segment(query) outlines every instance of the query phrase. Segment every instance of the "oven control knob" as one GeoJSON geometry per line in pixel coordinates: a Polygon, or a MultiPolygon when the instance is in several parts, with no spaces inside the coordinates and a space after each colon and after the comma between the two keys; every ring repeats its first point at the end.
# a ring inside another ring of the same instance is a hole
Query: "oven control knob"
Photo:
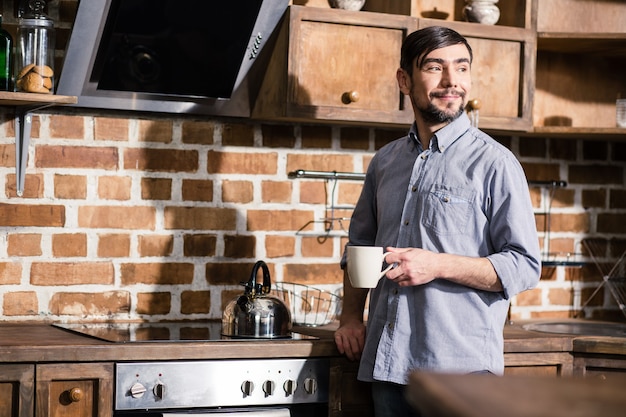
{"type": "Polygon", "coordinates": [[[312,395],[313,393],[314,395],[317,390],[317,380],[313,378],[306,378],[304,381],[304,389],[307,393],[312,395]]]}
{"type": "Polygon", "coordinates": [[[263,384],[263,390],[267,396],[265,397],[270,396],[274,394],[275,386],[275,385],[274,381],[268,380],[266,380],[263,384]]]}
{"type": "Polygon", "coordinates": [[[292,395],[295,393],[297,386],[297,382],[293,380],[286,380],[283,385],[283,388],[287,396],[292,395]]]}
{"type": "Polygon", "coordinates": [[[243,382],[241,386],[241,389],[245,396],[250,396],[254,390],[254,385],[252,381],[247,380],[243,382]]]}
{"type": "Polygon", "coordinates": [[[136,382],[136,383],[132,385],[129,391],[130,391],[130,395],[134,398],[140,398],[144,395],[147,390],[145,386],[139,382],[136,382]]]}
{"type": "Polygon", "coordinates": [[[163,399],[165,395],[165,385],[163,382],[159,381],[154,385],[153,389],[153,393],[155,397],[159,399],[163,399]]]}

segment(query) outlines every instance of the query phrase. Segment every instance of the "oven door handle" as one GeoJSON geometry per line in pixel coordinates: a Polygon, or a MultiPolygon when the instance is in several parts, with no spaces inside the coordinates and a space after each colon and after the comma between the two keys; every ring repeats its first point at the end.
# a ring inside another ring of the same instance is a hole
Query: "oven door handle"
{"type": "Polygon", "coordinates": [[[210,411],[198,413],[163,413],[161,417],[199,417],[203,416],[218,417],[220,416],[231,417],[290,417],[291,415],[290,410],[286,408],[278,408],[274,409],[256,409],[258,410],[250,409],[249,411],[221,412],[210,412],[210,411]]]}

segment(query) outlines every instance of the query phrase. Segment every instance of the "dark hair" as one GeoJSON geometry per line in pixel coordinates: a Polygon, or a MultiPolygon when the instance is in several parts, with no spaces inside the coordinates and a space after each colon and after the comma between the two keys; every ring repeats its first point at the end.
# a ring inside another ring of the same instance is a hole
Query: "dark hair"
{"type": "Polygon", "coordinates": [[[413,71],[413,62],[417,57],[417,68],[421,65],[422,59],[434,50],[453,45],[462,44],[466,46],[469,52],[471,65],[473,58],[472,50],[467,40],[457,32],[449,28],[438,26],[433,26],[418,30],[409,34],[403,42],[401,50],[401,60],[400,64],[401,68],[411,75],[413,71]]]}

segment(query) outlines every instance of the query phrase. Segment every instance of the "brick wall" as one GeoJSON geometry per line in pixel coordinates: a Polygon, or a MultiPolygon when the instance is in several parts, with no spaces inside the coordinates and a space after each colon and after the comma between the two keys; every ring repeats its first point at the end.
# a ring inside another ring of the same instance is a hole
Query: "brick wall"
{"type": "MultiPolygon", "coordinates": [[[[24,195],[16,197],[13,115],[9,109],[2,109],[0,131],[0,232],[0,321],[29,320],[199,319],[220,317],[224,305],[243,290],[239,281],[246,281],[257,258],[268,262],[274,281],[291,281],[339,291],[342,277],[338,265],[351,210],[361,188],[360,182],[289,179],[288,172],[298,169],[363,172],[375,150],[404,131],[321,125],[288,125],[213,118],[167,117],[131,113],[99,112],[93,113],[58,108],[35,114],[24,195]]],[[[530,180],[564,180],[569,186],[559,189],[531,188],[541,242],[546,252],[584,254],[583,241],[593,242],[605,271],[626,248],[626,140],[525,138],[504,136],[497,138],[519,157],[530,180]],[[548,210],[550,229],[546,231],[548,210]]],[[[602,274],[588,256],[581,257],[588,262],[580,267],[545,267],[540,286],[513,299],[511,318],[572,317],[602,282],[602,274]]],[[[588,304],[588,316],[623,319],[605,286],[588,304]]],[[[59,44],[66,39],[76,1],[52,2],[51,15],[57,21],[59,44]]],[[[3,1],[4,9],[12,10],[11,1],[3,1]]]]}

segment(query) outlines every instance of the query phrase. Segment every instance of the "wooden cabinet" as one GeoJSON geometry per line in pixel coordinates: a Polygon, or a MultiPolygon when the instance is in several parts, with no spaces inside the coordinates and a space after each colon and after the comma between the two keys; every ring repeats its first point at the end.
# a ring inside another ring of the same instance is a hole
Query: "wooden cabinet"
{"type": "Polygon", "coordinates": [[[396,80],[396,71],[399,66],[401,44],[406,35],[416,29],[416,20],[405,16],[348,11],[310,7],[291,6],[281,28],[274,51],[254,107],[253,117],[267,120],[340,122],[344,123],[408,125],[414,120],[410,104],[400,92],[396,80]]]}
{"type": "Polygon", "coordinates": [[[505,375],[551,376],[553,377],[562,376],[571,376],[573,373],[573,358],[571,353],[567,352],[534,352],[522,353],[505,353],[505,375]]]}
{"type": "Polygon", "coordinates": [[[62,417],[66,416],[79,417],[112,417],[113,409],[113,363],[78,363],[72,364],[60,363],[58,364],[41,364],[36,366],[36,417],[62,417]]]}
{"type": "Polygon", "coordinates": [[[32,417],[34,409],[34,376],[35,366],[31,364],[0,364],[0,417],[32,417]]]}
{"type": "Polygon", "coordinates": [[[534,124],[538,133],[580,135],[595,134],[626,135],[626,129],[616,127],[616,98],[626,98],[626,79],[623,69],[626,65],[626,2],[583,2],[572,0],[535,1],[537,17],[537,68],[534,113],[534,124]]]}
{"type": "Polygon", "coordinates": [[[614,355],[600,354],[596,355],[588,354],[576,355],[574,362],[574,369],[576,375],[603,380],[607,380],[626,381],[626,357],[623,355],[614,355]]]}
{"type": "Polygon", "coordinates": [[[338,357],[331,360],[329,404],[329,417],[372,417],[374,416],[370,384],[363,382],[357,380],[357,376],[359,363],[347,360],[345,357],[338,357]]]}

